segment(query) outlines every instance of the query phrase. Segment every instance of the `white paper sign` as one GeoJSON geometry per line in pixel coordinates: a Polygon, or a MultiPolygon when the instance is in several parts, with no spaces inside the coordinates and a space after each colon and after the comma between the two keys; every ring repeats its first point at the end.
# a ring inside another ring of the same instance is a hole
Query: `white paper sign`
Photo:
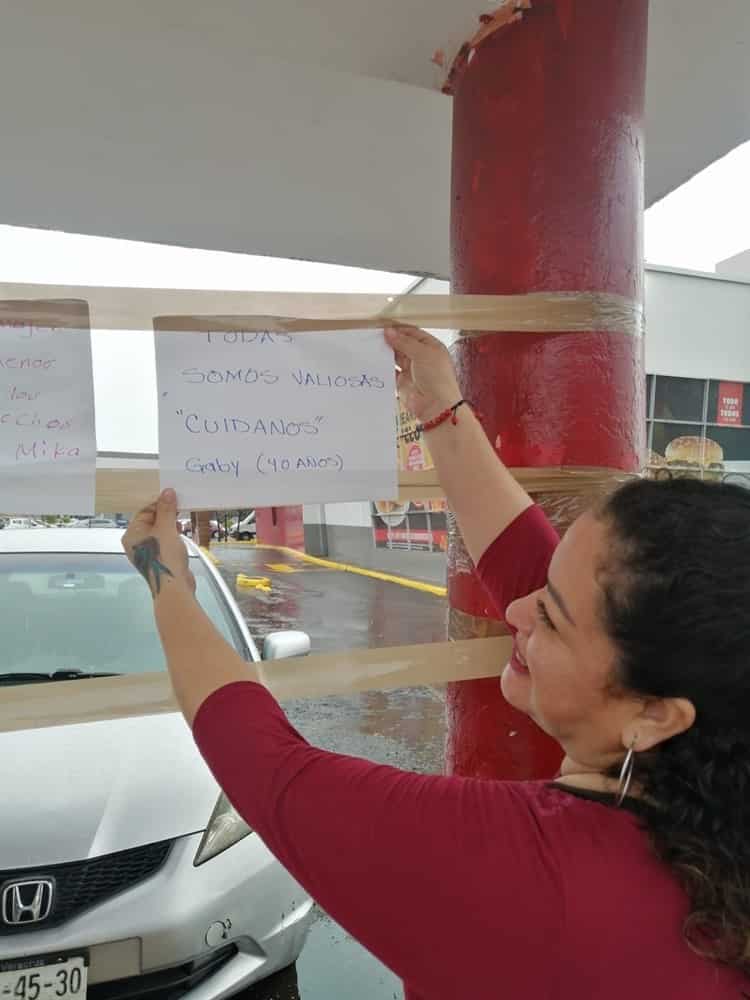
{"type": "Polygon", "coordinates": [[[260,506],[397,497],[397,463],[395,443],[395,380],[393,355],[379,330],[298,333],[248,332],[158,332],[156,336],[161,484],[176,488],[181,507],[214,508],[260,506]]]}
{"type": "Polygon", "coordinates": [[[94,512],[95,495],[96,446],[90,330],[13,325],[0,325],[0,510],[7,514],[86,514],[94,512]]]}

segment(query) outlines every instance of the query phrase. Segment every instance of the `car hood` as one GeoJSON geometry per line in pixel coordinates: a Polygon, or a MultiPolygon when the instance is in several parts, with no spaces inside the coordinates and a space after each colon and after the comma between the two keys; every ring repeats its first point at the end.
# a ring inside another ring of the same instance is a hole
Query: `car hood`
{"type": "Polygon", "coordinates": [[[0,759],[4,761],[0,811],[0,870],[49,865],[99,856],[200,831],[206,827],[220,790],[195,747],[190,731],[180,715],[170,714],[7,733],[0,736],[0,759]]]}

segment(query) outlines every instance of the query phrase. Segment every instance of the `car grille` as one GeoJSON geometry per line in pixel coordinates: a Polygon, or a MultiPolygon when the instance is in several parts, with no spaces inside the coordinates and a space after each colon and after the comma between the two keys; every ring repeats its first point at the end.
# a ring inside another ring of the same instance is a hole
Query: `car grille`
{"type": "Polygon", "coordinates": [[[33,924],[9,925],[0,919],[0,935],[45,930],[68,921],[81,913],[134,886],[153,875],[164,865],[172,847],[172,841],[165,841],[88,860],[44,867],[11,871],[0,870],[0,898],[4,886],[12,882],[39,879],[54,880],[54,892],[51,912],[47,919],[33,924]]]}
{"type": "Polygon", "coordinates": [[[194,988],[227,963],[237,952],[236,945],[229,945],[206,956],[201,960],[152,973],[89,986],[87,993],[87,1000],[132,1000],[143,997],[149,1000],[175,1000],[194,988]]]}

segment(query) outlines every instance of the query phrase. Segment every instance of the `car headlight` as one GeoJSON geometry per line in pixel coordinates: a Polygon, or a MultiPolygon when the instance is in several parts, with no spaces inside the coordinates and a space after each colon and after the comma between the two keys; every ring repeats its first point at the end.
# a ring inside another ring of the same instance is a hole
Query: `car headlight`
{"type": "Polygon", "coordinates": [[[217,856],[253,832],[249,826],[236,811],[224,793],[221,793],[197,852],[194,861],[196,867],[217,856]]]}

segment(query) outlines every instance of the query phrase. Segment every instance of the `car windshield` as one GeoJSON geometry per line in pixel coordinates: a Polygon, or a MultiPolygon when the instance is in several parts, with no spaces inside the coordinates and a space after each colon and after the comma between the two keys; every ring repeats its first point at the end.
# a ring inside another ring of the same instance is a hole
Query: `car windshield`
{"type": "MultiPolygon", "coordinates": [[[[145,583],[122,553],[5,553],[0,560],[0,683],[22,683],[27,673],[29,681],[60,672],[61,676],[100,674],[136,674],[167,669],[154,620],[151,597],[145,583]]],[[[191,556],[190,565],[196,579],[198,600],[218,630],[244,656],[248,655],[242,635],[223,596],[201,559],[191,556]]]]}

